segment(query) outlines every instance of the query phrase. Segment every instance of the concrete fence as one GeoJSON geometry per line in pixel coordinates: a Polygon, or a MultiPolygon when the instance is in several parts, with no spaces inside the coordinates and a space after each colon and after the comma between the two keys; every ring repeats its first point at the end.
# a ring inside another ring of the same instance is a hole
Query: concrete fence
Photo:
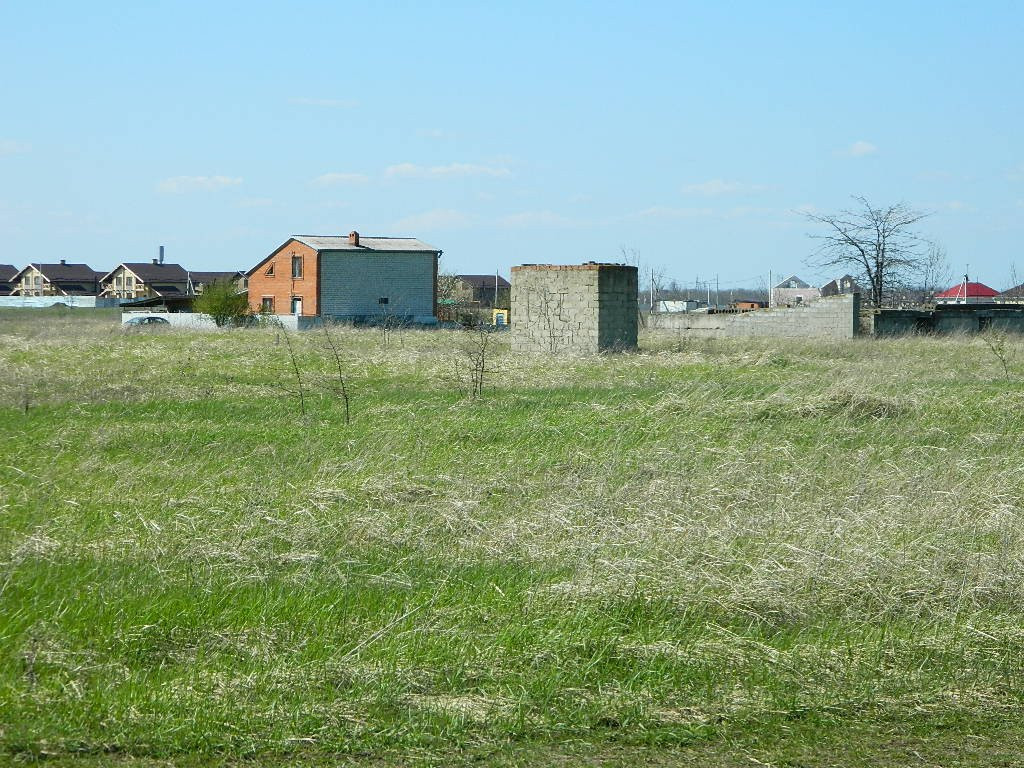
{"type": "Polygon", "coordinates": [[[709,337],[760,337],[849,339],[857,335],[859,328],[860,295],[856,293],[820,299],[802,306],[774,308],[737,313],[677,313],[649,315],[649,327],[709,337]]]}
{"type": "Polygon", "coordinates": [[[76,308],[114,308],[120,306],[121,299],[91,296],[0,296],[0,308],[44,308],[59,305],[76,308]]]}

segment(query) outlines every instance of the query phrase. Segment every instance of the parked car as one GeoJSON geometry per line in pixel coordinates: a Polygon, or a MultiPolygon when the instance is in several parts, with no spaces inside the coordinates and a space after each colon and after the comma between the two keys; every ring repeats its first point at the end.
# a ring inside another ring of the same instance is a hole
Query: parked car
{"type": "Polygon", "coordinates": [[[162,317],[150,316],[138,317],[131,318],[124,322],[123,327],[127,330],[145,327],[164,327],[170,325],[170,321],[162,317]]]}

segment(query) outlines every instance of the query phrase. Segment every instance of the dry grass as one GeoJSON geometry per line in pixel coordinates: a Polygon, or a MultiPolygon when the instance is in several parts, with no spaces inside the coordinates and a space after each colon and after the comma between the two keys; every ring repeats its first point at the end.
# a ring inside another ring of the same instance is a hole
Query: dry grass
{"type": "MultiPolygon", "coordinates": [[[[948,728],[991,735],[1020,714],[1023,562],[1020,379],[970,339],[859,340],[851,343],[681,342],[675,335],[646,337],[640,354],[563,360],[514,355],[497,339],[493,385],[474,400],[451,387],[451,361],[462,341],[450,332],[397,331],[386,345],[374,331],[333,330],[352,397],[352,424],[344,425],[333,355],[316,333],[291,338],[312,392],[301,419],[279,331],[125,334],[102,322],[39,326],[32,316],[0,317],[0,638],[1,743],[10,755],[125,753],[134,756],[336,754],[440,756],[455,747],[479,755],[513,741],[537,749],[567,740],[709,749],[770,759],[789,732],[809,746],[852,728],[881,737],[894,722],[942,721],[948,728]]],[[[1021,342],[1009,338],[1003,348],[1011,361],[1021,342]]]]}

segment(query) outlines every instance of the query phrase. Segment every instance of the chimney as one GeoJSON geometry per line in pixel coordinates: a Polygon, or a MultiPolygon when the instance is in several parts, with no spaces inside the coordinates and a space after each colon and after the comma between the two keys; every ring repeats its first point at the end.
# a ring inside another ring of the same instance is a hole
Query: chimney
{"type": "Polygon", "coordinates": [[[60,265],[62,266],[66,266],[66,259],[62,259],[64,258],[60,259],[60,265]]]}
{"type": "Polygon", "coordinates": [[[348,238],[349,240],[349,244],[358,247],[359,245],[359,233],[353,230],[349,234],[348,238]]]}
{"type": "Polygon", "coordinates": [[[152,264],[154,265],[158,265],[160,262],[157,258],[153,258],[152,260],[152,264]]]}
{"type": "Polygon", "coordinates": [[[164,261],[164,246],[160,244],[159,249],[159,264],[163,265],[164,261]]]}

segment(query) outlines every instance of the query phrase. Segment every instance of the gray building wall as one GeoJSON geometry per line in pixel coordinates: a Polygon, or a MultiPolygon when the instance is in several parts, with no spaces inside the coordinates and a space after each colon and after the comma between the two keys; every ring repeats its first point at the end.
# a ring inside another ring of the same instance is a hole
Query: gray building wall
{"type": "Polygon", "coordinates": [[[720,337],[742,337],[746,336],[796,338],[819,337],[838,339],[854,338],[859,328],[860,293],[823,298],[806,305],[793,307],[778,307],[739,313],[676,313],[650,315],[650,327],[690,332],[696,335],[720,337]]]}
{"type": "Polygon", "coordinates": [[[513,267],[511,283],[511,340],[513,349],[520,351],[557,353],[573,352],[586,354],[618,349],[634,349],[637,343],[637,269],[631,266],[604,264],[578,265],[528,265],[513,267]]]}
{"type": "Polygon", "coordinates": [[[387,316],[412,319],[417,322],[431,322],[434,318],[434,280],[437,254],[431,251],[415,252],[381,252],[323,251],[320,255],[320,298],[319,313],[325,317],[350,318],[369,318],[387,316]],[[377,301],[383,297],[388,297],[388,305],[382,305],[377,301]]]}

